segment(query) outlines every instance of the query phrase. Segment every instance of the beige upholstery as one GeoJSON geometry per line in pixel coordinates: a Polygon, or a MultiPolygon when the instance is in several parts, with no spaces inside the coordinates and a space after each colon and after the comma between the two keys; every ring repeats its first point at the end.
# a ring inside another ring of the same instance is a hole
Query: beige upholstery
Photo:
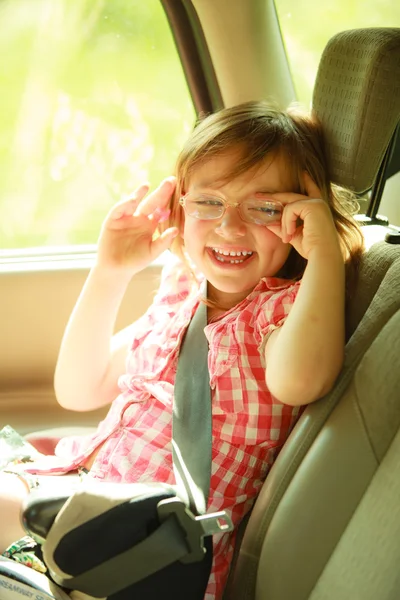
{"type": "Polygon", "coordinates": [[[331,168],[334,182],[348,187],[359,193],[368,190],[372,185],[386,149],[399,121],[400,111],[400,28],[377,28],[345,31],[333,37],[328,43],[322,55],[313,94],[313,108],[323,123],[329,143],[331,168]]]}
{"type": "MultiPolygon", "coordinates": [[[[369,455],[365,452],[358,462],[362,470],[358,477],[362,496],[361,501],[350,502],[347,493],[347,482],[343,477],[336,482],[335,498],[341,493],[345,493],[348,510],[351,515],[337,545],[313,589],[310,600],[336,600],[340,598],[350,598],[354,600],[394,600],[400,597],[400,427],[400,370],[393,367],[393,359],[397,361],[400,354],[400,314],[399,310],[378,337],[371,348],[366,354],[356,374],[352,388],[340,406],[351,406],[354,417],[364,421],[369,455]],[[374,465],[372,478],[369,475],[369,464],[374,465]]],[[[355,469],[353,464],[348,473],[351,485],[355,469]]],[[[353,461],[353,457],[344,457],[347,462],[353,461]]],[[[353,448],[351,442],[348,449],[353,448]]]]}
{"type": "MultiPolygon", "coordinates": [[[[398,245],[391,245],[384,242],[380,242],[372,246],[367,254],[365,255],[360,268],[358,285],[352,299],[347,308],[346,328],[347,332],[347,338],[349,339],[365,314],[373,298],[392,263],[398,258],[400,251],[398,245]]],[[[381,322],[379,316],[375,325],[376,329],[371,333],[374,337],[381,326],[381,322]]],[[[395,293],[395,289],[391,290],[390,285],[384,290],[391,299],[395,293]]],[[[386,300],[382,299],[383,304],[386,304],[386,300]]],[[[371,318],[367,314],[366,319],[371,318]]],[[[391,277],[390,272],[387,277],[391,277]]]]}
{"type": "Polygon", "coordinates": [[[329,563],[322,574],[310,596],[310,600],[335,600],[349,597],[353,600],[373,600],[377,599],[398,600],[400,593],[399,565],[400,561],[400,502],[400,431],[398,430],[379,468],[373,478],[369,487],[352,517],[329,563]]]}

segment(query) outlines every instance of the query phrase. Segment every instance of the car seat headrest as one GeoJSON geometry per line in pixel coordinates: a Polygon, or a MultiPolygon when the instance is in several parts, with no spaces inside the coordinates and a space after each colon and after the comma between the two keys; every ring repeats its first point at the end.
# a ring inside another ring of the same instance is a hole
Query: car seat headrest
{"type": "Polygon", "coordinates": [[[371,188],[391,139],[400,120],[400,28],[369,28],[341,32],[330,39],[322,55],[315,84],[312,103],[313,111],[323,124],[329,155],[333,183],[348,187],[359,194],[371,188]]]}

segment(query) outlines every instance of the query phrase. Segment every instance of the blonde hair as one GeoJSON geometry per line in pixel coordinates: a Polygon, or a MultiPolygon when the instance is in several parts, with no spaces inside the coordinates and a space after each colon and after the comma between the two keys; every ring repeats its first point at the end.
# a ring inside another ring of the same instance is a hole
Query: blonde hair
{"type": "MultiPolygon", "coordinates": [[[[363,237],[359,226],[352,216],[357,210],[358,206],[353,195],[350,191],[332,184],[329,172],[329,167],[321,125],[315,117],[303,114],[294,109],[280,110],[263,101],[245,103],[229,108],[223,109],[206,117],[198,124],[185,144],[176,162],[175,174],[177,178],[176,190],[170,205],[171,212],[170,218],[162,227],[177,226],[182,232],[184,219],[183,210],[179,203],[179,199],[186,188],[191,175],[198,166],[229,151],[235,150],[238,154],[232,170],[223,174],[223,179],[231,179],[259,165],[269,157],[283,156],[297,188],[288,191],[304,194],[303,174],[306,170],[321,192],[322,199],[329,205],[342,245],[346,262],[347,278],[347,296],[351,295],[355,285],[360,258],[363,251],[363,237]]],[[[295,280],[301,278],[307,262],[292,248],[286,263],[277,276],[295,280]]],[[[183,239],[177,235],[171,249],[185,261],[183,239]]]]}

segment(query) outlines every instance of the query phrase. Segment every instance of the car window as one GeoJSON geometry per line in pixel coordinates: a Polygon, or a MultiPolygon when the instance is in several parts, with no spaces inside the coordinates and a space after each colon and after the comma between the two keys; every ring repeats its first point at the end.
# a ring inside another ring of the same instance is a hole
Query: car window
{"type": "Polygon", "coordinates": [[[373,27],[400,27],[400,3],[389,0],[366,0],[362,2],[355,0],[303,0],[296,2],[289,0],[275,0],[277,11],[295,86],[298,100],[305,108],[309,107],[319,61],[326,44],[331,37],[341,31],[349,29],[373,27]]]}
{"type": "Polygon", "coordinates": [[[0,50],[3,57],[0,79],[1,90],[0,103],[0,246],[3,250],[95,243],[102,220],[111,205],[130,192],[144,180],[156,185],[162,177],[170,174],[177,154],[195,119],[194,110],[166,17],[159,0],[112,0],[78,0],[2,0],[0,10],[1,27],[0,50]]]}

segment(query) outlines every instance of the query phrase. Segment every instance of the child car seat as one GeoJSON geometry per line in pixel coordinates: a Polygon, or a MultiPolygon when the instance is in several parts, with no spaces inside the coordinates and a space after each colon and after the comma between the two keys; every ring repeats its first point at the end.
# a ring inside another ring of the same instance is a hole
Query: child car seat
{"type": "MultiPolygon", "coordinates": [[[[400,597],[400,510],[400,246],[379,242],[371,247],[363,256],[357,290],[350,303],[347,318],[348,340],[344,367],[332,391],[323,399],[307,407],[273,466],[250,516],[224,598],[231,600],[394,600],[400,597]]],[[[342,32],[329,41],[321,60],[312,104],[325,128],[335,183],[348,186],[357,192],[363,192],[372,186],[400,116],[400,29],[375,28],[342,32]]]]}

